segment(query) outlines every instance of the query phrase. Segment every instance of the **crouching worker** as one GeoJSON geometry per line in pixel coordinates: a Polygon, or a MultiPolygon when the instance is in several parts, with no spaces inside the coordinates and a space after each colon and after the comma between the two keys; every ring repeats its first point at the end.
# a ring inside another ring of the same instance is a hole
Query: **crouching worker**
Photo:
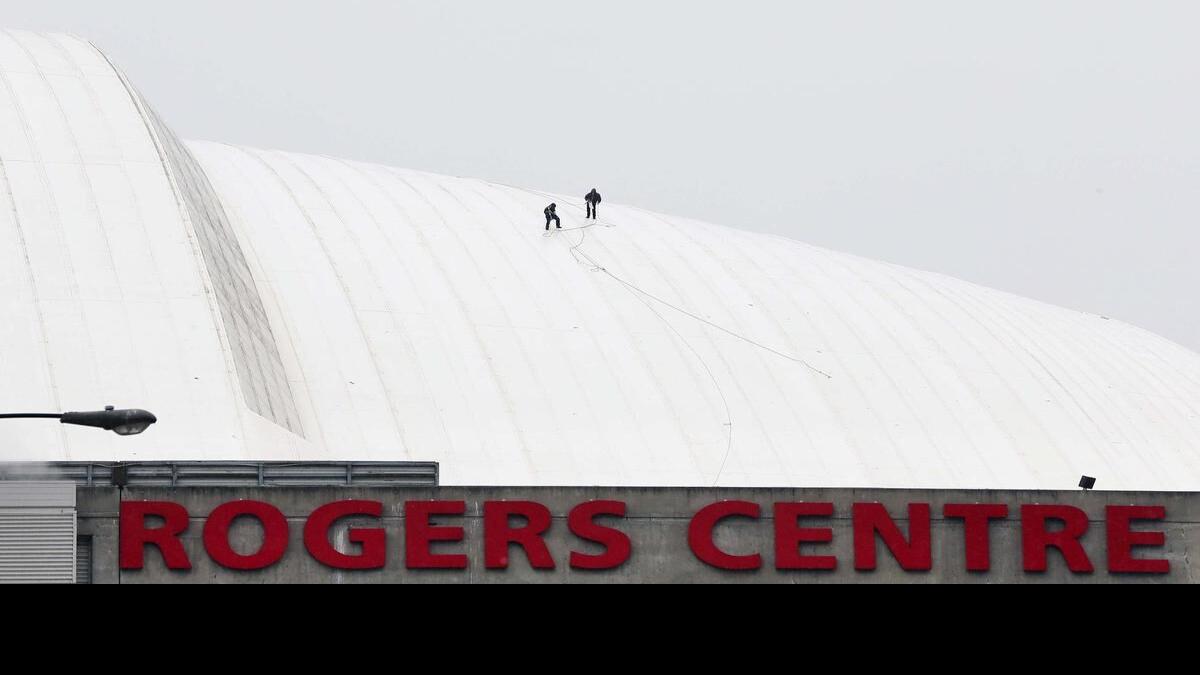
{"type": "Polygon", "coordinates": [[[559,217],[556,212],[556,204],[550,204],[544,211],[546,218],[546,231],[550,231],[550,223],[553,221],[556,225],[556,229],[561,229],[561,222],[559,217]]]}

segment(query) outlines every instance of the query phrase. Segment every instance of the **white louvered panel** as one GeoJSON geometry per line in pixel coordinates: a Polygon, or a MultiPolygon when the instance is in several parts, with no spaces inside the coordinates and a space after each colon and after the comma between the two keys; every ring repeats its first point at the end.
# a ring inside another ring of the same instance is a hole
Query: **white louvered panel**
{"type": "Polygon", "coordinates": [[[76,516],[73,509],[1,509],[0,514],[0,583],[74,583],[76,574],[76,516]]]}
{"type": "Polygon", "coordinates": [[[0,583],[74,583],[76,574],[76,533],[75,488],[72,483],[0,482],[0,583]]]}

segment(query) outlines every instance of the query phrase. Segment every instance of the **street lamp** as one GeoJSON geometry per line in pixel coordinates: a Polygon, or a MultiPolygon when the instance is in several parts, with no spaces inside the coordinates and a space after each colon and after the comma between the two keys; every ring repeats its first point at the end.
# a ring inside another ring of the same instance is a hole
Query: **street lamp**
{"type": "Polygon", "coordinates": [[[148,427],[157,422],[157,417],[148,411],[137,409],[117,410],[112,406],[107,406],[104,411],[88,412],[70,412],[62,414],[27,414],[23,413],[7,414],[0,414],[0,419],[57,419],[63,424],[98,428],[113,432],[121,436],[131,436],[143,433],[148,427]]]}

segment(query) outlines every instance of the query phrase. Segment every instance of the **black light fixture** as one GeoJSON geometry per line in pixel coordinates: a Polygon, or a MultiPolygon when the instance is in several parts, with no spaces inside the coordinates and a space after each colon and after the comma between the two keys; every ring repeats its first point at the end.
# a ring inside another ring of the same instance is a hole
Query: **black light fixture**
{"type": "Polygon", "coordinates": [[[131,436],[141,434],[150,426],[157,422],[157,417],[148,411],[137,409],[117,410],[112,406],[107,406],[104,411],[88,412],[70,412],[62,414],[44,413],[29,414],[23,413],[0,414],[0,419],[57,419],[63,424],[98,428],[113,432],[121,436],[131,436]]]}
{"type": "Polygon", "coordinates": [[[1096,478],[1089,477],[1085,475],[1080,480],[1079,487],[1085,491],[1089,491],[1095,488],[1096,482],[1096,478]]]}

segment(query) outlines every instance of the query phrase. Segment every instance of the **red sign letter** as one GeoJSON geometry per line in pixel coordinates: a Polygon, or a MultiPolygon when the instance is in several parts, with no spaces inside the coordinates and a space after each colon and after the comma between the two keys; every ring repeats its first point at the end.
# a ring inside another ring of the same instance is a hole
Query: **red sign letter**
{"type": "Polygon", "coordinates": [[[598,555],[587,555],[572,551],[570,555],[570,565],[572,569],[589,570],[606,570],[617,569],[626,563],[631,555],[632,545],[628,536],[619,530],[599,525],[594,520],[600,516],[608,516],[624,518],[626,514],[626,503],[617,501],[594,501],[578,505],[570,512],[568,520],[569,529],[578,538],[601,545],[605,548],[605,552],[598,555]]]}
{"type": "Polygon", "coordinates": [[[720,550],[713,541],[713,532],[716,526],[721,520],[731,517],[760,518],[761,510],[758,504],[740,501],[717,502],[703,509],[693,518],[689,528],[689,544],[695,556],[704,563],[719,569],[735,571],[745,571],[761,569],[762,563],[761,555],[757,554],[741,556],[730,555],[720,550]]]}
{"type": "Polygon", "coordinates": [[[349,542],[361,545],[361,555],[348,555],[338,551],[330,544],[329,531],[335,522],[343,518],[354,516],[370,516],[378,518],[382,516],[383,506],[381,502],[349,500],[326,505],[319,508],[312,513],[305,526],[304,533],[305,546],[314,559],[331,568],[345,570],[364,570],[381,569],[386,566],[386,534],[382,528],[362,529],[350,529],[348,533],[349,542]]]}
{"type": "Polygon", "coordinates": [[[1170,574],[1170,562],[1166,560],[1137,559],[1133,557],[1133,548],[1138,547],[1163,547],[1166,543],[1166,535],[1162,532],[1136,532],[1131,529],[1132,521],[1163,521],[1166,517],[1165,507],[1109,506],[1107,510],[1108,550],[1109,573],[1152,574],[1170,574]]]}
{"type": "Polygon", "coordinates": [[[1010,513],[1007,505],[972,504],[947,504],[944,508],[944,516],[948,519],[960,519],[964,521],[966,567],[969,572],[990,572],[990,521],[1006,519],[1010,513]]]}
{"type": "Polygon", "coordinates": [[[1077,508],[1069,506],[1048,506],[1028,505],[1022,507],[1023,551],[1025,572],[1047,572],[1047,548],[1055,547],[1063,554],[1071,573],[1092,573],[1094,569],[1079,539],[1089,530],[1088,514],[1077,508]],[[1047,520],[1061,520],[1065,525],[1064,529],[1049,533],[1046,528],[1047,520]]]}
{"type": "Polygon", "coordinates": [[[289,535],[289,526],[284,514],[272,505],[255,501],[239,501],[220,505],[210,514],[203,531],[204,544],[210,558],[220,565],[229,569],[247,571],[264,569],[279,562],[286,553],[289,535]],[[257,553],[244,556],[236,552],[229,543],[228,532],[233,521],[245,515],[259,520],[264,530],[264,541],[257,553]]]}
{"type": "Polygon", "coordinates": [[[855,569],[861,571],[871,571],[877,569],[876,535],[883,539],[886,545],[902,568],[907,571],[928,571],[932,569],[931,510],[929,504],[910,504],[909,513],[911,542],[906,539],[881,503],[854,504],[853,513],[855,552],[855,569]]]}
{"type": "Polygon", "coordinates": [[[430,517],[434,515],[453,515],[462,516],[465,512],[465,502],[429,501],[431,502],[407,502],[405,506],[406,562],[407,569],[467,569],[469,559],[464,555],[436,555],[431,552],[431,542],[461,542],[464,537],[464,530],[460,527],[436,527],[431,525],[430,517]]]}
{"type": "Polygon", "coordinates": [[[776,503],[775,508],[776,550],[776,570],[835,570],[837,566],[837,558],[832,556],[804,556],[798,551],[802,543],[830,543],[833,539],[833,532],[831,528],[800,528],[797,521],[801,518],[821,517],[826,518],[832,517],[834,510],[833,503],[776,503]]]}
{"type": "Polygon", "coordinates": [[[550,570],[555,569],[555,563],[542,537],[552,524],[552,513],[544,505],[532,502],[513,501],[509,502],[485,502],[484,513],[485,562],[486,569],[507,569],[509,565],[509,548],[513,543],[524,549],[533,569],[550,570]],[[523,517],[528,522],[524,527],[513,528],[509,525],[512,516],[523,517]]]}
{"type": "Polygon", "coordinates": [[[120,506],[120,569],[125,570],[140,570],[144,568],[144,547],[149,544],[158,548],[169,570],[191,570],[191,564],[179,537],[189,527],[189,514],[181,505],[167,502],[122,502],[120,506]],[[161,517],[166,522],[162,528],[147,529],[145,523],[147,516],[161,517]]]}

